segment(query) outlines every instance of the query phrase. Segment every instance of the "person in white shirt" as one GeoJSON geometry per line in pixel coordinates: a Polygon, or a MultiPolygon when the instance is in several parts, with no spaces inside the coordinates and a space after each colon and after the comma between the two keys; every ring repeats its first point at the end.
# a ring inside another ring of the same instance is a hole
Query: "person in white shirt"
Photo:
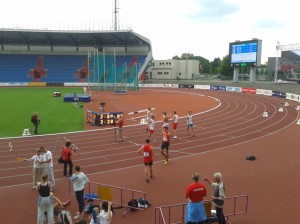
{"type": "Polygon", "coordinates": [[[43,161],[40,162],[40,164],[43,164],[43,171],[48,174],[48,178],[51,184],[51,191],[54,191],[55,185],[54,175],[53,166],[53,160],[52,153],[43,146],[41,146],[40,149],[43,154],[43,161]]]}
{"type": "Polygon", "coordinates": [[[149,121],[149,134],[148,138],[151,140],[152,140],[154,132],[155,123],[154,118],[155,118],[154,115],[151,115],[151,117],[149,121]]]}
{"type": "Polygon", "coordinates": [[[24,161],[28,161],[32,163],[33,163],[33,189],[36,189],[37,183],[41,181],[41,176],[43,171],[43,167],[40,163],[40,161],[43,161],[43,156],[41,155],[41,151],[38,147],[38,149],[36,149],[36,155],[33,156],[29,159],[24,159],[24,161]]]}
{"type": "Polygon", "coordinates": [[[111,202],[103,201],[102,200],[99,217],[100,219],[100,224],[110,224],[111,222],[112,217],[113,215],[112,204],[111,202]]]}
{"type": "Polygon", "coordinates": [[[75,217],[73,218],[75,219],[79,219],[79,218],[84,216],[84,192],[85,184],[89,182],[89,180],[86,175],[82,172],[79,170],[81,170],[80,166],[75,166],[75,173],[71,176],[70,180],[71,180],[73,184],[73,188],[75,193],[79,208],[79,212],[77,212],[75,217]]]}
{"type": "Polygon", "coordinates": [[[177,137],[176,131],[178,123],[178,116],[176,111],[174,111],[173,114],[173,119],[172,126],[174,134],[173,138],[176,139],[177,137]]]}
{"type": "Polygon", "coordinates": [[[192,134],[192,136],[196,136],[194,135],[193,126],[192,115],[192,111],[189,111],[189,114],[187,116],[187,135],[190,135],[190,130],[192,134]]]}

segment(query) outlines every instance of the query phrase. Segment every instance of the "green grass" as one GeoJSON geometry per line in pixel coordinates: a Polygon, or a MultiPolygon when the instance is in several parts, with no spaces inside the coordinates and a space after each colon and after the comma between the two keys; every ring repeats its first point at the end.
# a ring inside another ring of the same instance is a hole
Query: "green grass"
{"type": "Polygon", "coordinates": [[[33,126],[31,122],[31,115],[35,112],[37,112],[41,120],[38,131],[38,134],[45,134],[66,132],[84,130],[84,112],[83,108],[75,107],[73,103],[68,103],[64,102],[64,95],[71,93],[83,93],[83,88],[70,88],[44,87],[40,88],[38,87],[28,88],[30,87],[22,88],[4,88],[0,88],[0,101],[1,105],[0,120],[0,137],[9,137],[20,136],[23,134],[23,130],[27,128],[33,130],[33,126]],[[61,97],[52,97],[54,91],[61,91],[62,95],[61,97]]]}

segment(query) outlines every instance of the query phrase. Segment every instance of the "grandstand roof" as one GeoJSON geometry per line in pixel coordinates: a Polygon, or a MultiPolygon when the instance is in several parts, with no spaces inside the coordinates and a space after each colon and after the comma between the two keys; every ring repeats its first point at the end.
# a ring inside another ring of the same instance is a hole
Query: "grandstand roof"
{"type": "Polygon", "coordinates": [[[126,31],[59,31],[37,30],[8,29],[0,29],[0,45],[16,45],[39,46],[65,46],[88,47],[92,46],[100,49],[105,46],[123,47],[134,46],[146,46],[151,48],[150,41],[146,38],[130,30],[126,31]]]}

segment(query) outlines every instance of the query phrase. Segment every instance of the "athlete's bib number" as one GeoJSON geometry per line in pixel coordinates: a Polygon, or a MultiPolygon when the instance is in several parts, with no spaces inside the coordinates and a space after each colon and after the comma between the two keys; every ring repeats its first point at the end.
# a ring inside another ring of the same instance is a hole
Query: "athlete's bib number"
{"type": "Polygon", "coordinates": [[[144,157],[149,157],[149,152],[144,152],[144,157]]]}

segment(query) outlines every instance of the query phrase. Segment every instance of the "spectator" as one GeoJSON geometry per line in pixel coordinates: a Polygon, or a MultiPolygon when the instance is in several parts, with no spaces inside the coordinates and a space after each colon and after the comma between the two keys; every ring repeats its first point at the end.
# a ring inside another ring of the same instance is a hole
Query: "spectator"
{"type": "Polygon", "coordinates": [[[43,171],[43,167],[40,163],[40,161],[43,161],[43,156],[41,155],[41,151],[38,147],[38,149],[36,149],[36,155],[33,156],[29,159],[24,159],[24,161],[28,161],[33,163],[33,189],[36,189],[37,183],[38,182],[40,182],[42,173],[43,171]]]}
{"type": "Polygon", "coordinates": [[[99,207],[94,207],[92,213],[90,217],[90,224],[100,224],[100,218],[99,216],[100,212],[99,207]]]}
{"type": "Polygon", "coordinates": [[[206,223],[207,218],[203,202],[203,196],[204,198],[207,194],[206,188],[203,184],[199,183],[199,174],[195,172],[192,176],[193,183],[190,184],[187,188],[185,194],[186,199],[188,199],[188,202],[186,210],[186,215],[185,219],[187,224],[197,223],[198,224],[202,224],[206,223]]]}
{"type": "Polygon", "coordinates": [[[40,164],[43,164],[43,171],[48,174],[48,178],[51,184],[51,191],[54,191],[55,185],[54,175],[53,166],[53,160],[52,153],[43,146],[41,146],[40,149],[43,154],[43,161],[40,162],[40,164]]]}
{"type": "Polygon", "coordinates": [[[39,113],[35,112],[34,113],[31,117],[31,122],[33,123],[34,127],[34,134],[37,135],[38,129],[38,127],[40,123],[40,117],[39,119],[38,114],[39,113]]]}
{"type": "Polygon", "coordinates": [[[149,181],[149,177],[151,178],[153,178],[153,172],[152,170],[154,152],[153,154],[153,148],[150,144],[149,145],[150,141],[149,139],[146,139],[146,144],[141,147],[138,151],[138,153],[144,156],[145,173],[146,179],[147,184],[149,181]],[[151,176],[149,176],[148,167],[149,165],[150,175],[151,176]]]}
{"type": "Polygon", "coordinates": [[[43,173],[41,178],[41,182],[38,182],[37,187],[38,188],[36,188],[39,193],[38,206],[38,213],[37,224],[43,224],[44,222],[44,217],[45,211],[47,214],[47,218],[48,224],[53,224],[54,219],[53,214],[53,198],[51,194],[50,195],[51,184],[49,180],[48,182],[48,175],[45,173],[43,173]]]}
{"type": "Polygon", "coordinates": [[[214,191],[214,193],[212,197],[212,202],[216,209],[216,214],[218,219],[218,223],[221,224],[225,224],[226,222],[223,211],[223,207],[225,198],[225,189],[224,184],[222,180],[222,174],[219,172],[218,172],[214,174],[214,182],[213,183],[207,178],[202,179],[207,182],[213,187],[214,191]]]}
{"type": "Polygon", "coordinates": [[[111,202],[103,201],[102,202],[100,206],[100,212],[99,216],[100,220],[100,224],[110,224],[111,222],[111,221],[113,214],[112,204],[111,202]]]}
{"type": "Polygon", "coordinates": [[[58,216],[60,212],[64,210],[66,207],[70,205],[71,201],[69,200],[68,200],[65,202],[63,202],[52,193],[51,193],[54,200],[55,201],[53,205],[54,213],[55,216],[58,216]]]}
{"type": "Polygon", "coordinates": [[[72,176],[73,169],[73,165],[72,161],[71,156],[76,150],[72,149],[71,146],[71,142],[69,141],[67,141],[61,155],[63,162],[64,166],[63,173],[64,177],[67,177],[67,167],[69,164],[69,176],[72,176]]]}
{"type": "Polygon", "coordinates": [[[75,219],[79,219],[81,216],[81,219],[84,215],[84,188],[86,183],[90,181],[89,180],[86,175],[82,172],[79,170],[81,170],[80,166],[75,166],[75,174],[72,175],[71,178],[70,178],[73,183],[73,188],[75,193],[79,208],[79,212],[77,212],[74,218],[75,219]]]}

